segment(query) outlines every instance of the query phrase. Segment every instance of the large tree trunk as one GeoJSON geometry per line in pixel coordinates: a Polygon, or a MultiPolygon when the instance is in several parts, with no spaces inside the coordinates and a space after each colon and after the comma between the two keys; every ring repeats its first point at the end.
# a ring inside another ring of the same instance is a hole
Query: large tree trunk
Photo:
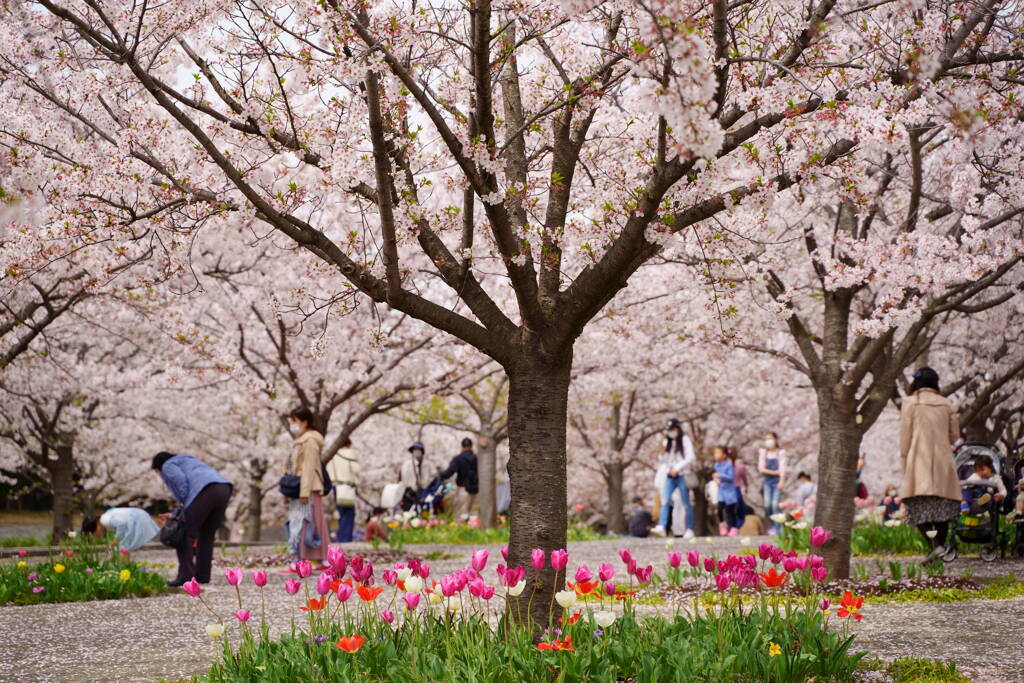
{"type": "MultiPolygon", "coordinates": [[[[548,626],[548,611],[553,594],[557,590],[555,573],[548,562],[544,570],[538,573],[529,568],[532,549],[540,548],[550,557],[550,551],[566,547],[567,518],[566,443],[567,406],[572,356],[571,348],[562,358],[547,359],[537,350],[527,351],[515,366],[507,369],[510,385],[508,411],[509,442],[511,455],[508,467],[511,489],[509,565],[528,567],[528,587],[515,605],[510,602],[510,613],[526,616],[528,604],[532,604],[531,616],[538,630],[548,626]]],[[[558,573],[558,585],[564,586],[565,571],[558,573]]],[[[561,610],[555,602],[556,618],[561,610]]]]}
{"type": "Polygon", "coordinates": [[[613,462],[604,465],[604,477],[608,491],[607,525],[608,533],[619,534],[627,534],[627,522],[624,512],[623,487],[624,464],[619,462],[613,462]]]}
{"type": "Polygon", "coordinates": [[[478,495],[479,517],[482,527],[491,528],[495,526],[497,518],[496,505],[496,454],[497,444],[493,436],[483,435],[479,442],[478,454],[479,490],[478,495]]]}
{"type": "Polygon", "coordinates": [[[243,538],[247,542],[259,542],[261,539],[261,529],[262,503],[263,495],[261,481],[250,481],[248,485],[247,516],[243,538]]]}
{"type": "Polygon", "coordinates": [[[56,460],[47,460],[46,467],[50,476],[53,498],[53,508],[52,512],[53,522],[53,544],[59,544],[64,538],[72,526],[71,514],[73,501],[73,475],[74,471],[73,450],[71,446],[61,446],[55,451],[58,456],[56,460]]]}
{"type": "Polygon", "coordinates": [[[828,542],[821,548],[816,550],[824,559],[826,567],[833,578],[849,579],[850,567],[852,530],[855,512],[854,500],[856,484],[856,468],[862,436],[852,409],[846,409],[837,402],[819,397],[820,446],[818,460],[819,482],[814,524],[832,532],[828,542]]]}

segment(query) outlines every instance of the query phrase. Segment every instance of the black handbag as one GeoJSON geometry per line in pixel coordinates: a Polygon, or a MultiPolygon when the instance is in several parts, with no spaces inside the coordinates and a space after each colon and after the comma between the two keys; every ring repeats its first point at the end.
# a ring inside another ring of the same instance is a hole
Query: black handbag
{"type": "Polygon", "coordinates": [[[286,472],[279,480],[279,490],[284,497],[291,499],[295,499],[299,498],[301,482],[301,477],[291,473],[291,457],[289,457],[286,472]]]}
{"type": "Polygon", "coordinates": [[[184,545],[186,540],[186,528],[184,516],[184,509],[180,507],[174,510],[171,515],[165,522],[160,532],[159,537],[160,542],[165,545],[174,548],[178,548],[184,545]]]}

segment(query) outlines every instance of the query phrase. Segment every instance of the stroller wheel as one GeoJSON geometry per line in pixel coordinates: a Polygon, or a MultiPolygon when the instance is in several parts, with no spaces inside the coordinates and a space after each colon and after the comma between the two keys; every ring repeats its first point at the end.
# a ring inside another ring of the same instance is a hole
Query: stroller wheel
{"type": "Polygon", "coordinates": [[[982,547],[979,554],[982,561],[987,562],[992,562],[996,557],[998,553],[997,548],[993,545],[987,545],[982,547]]]}
{"type": "Polygon", "coordinates": [[[947,550],[941,557],[942,560],[947,563],[950,563],[956,560],[958,556],[958,550],[956,545],[951,544],[947,550]]]}

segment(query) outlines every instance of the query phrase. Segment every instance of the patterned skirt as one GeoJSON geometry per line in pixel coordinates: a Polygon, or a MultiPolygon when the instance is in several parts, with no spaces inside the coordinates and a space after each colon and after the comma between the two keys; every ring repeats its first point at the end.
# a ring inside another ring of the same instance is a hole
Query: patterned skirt
{"type": "Polygon", "coordinates": [[[928,523],[936,523],[949,522],[955,520],[959,514],[960,502],[950,499],[937,496],[923,495],[906,498],[902,501],[906,508],[906,523],[915,526],[928,523]]]}

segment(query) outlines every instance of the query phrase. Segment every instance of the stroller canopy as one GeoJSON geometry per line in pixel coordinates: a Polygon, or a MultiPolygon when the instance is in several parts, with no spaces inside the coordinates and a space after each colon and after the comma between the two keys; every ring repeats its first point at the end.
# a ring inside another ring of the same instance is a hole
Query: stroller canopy
{"type": "Polygon", "coordinates": [[[974,443],[966,443],[958,450],[955,456],[955,465],[958,477],[962,480],[966,479],[973,474],[975,461],[979,455],[987,455],[993,462],[993,475],[1002,478],[1005,474],[1005,456],[994,446],[990,444],[974,443]]]}

